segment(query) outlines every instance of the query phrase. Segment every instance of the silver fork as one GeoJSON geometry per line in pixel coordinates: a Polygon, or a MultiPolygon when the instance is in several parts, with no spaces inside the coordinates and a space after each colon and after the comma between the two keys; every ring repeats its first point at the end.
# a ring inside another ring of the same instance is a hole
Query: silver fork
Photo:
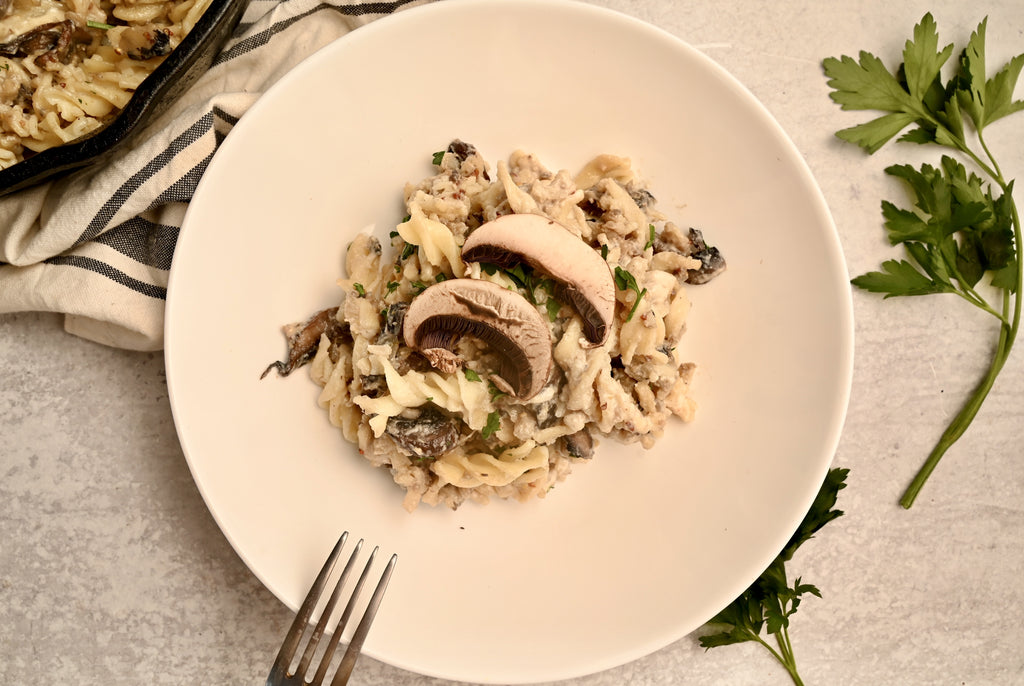
{"type": "MultiPolygon", "coordinates": [[[[298,611],[268,676],[265,686],[301,686],[305,684],[321,686],[328,671],[342,634],[353,611],[365,580],[369,573],[378,549],[373,549],[342,613],[331,633],[331,637],[323,653],[317,670],[311,681],[306,681],[306,675],[318,646],[342,593],[343,588],[363,544],[362,538],[356,544],[307,643],[301,658],[293,673],[290,668],[314,610],[322,595],[332,570],[348,537],[348,532],[344,532],[335,545],[298,611]]],[[[387,564],[329,686],[343,686],[347,683],[397,562],[397,554],[393,554],[387,564]]]]}

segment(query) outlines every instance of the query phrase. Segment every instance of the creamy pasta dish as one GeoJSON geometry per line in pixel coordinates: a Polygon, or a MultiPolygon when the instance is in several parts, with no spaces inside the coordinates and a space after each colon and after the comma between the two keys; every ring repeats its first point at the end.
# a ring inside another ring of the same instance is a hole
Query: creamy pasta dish
{"type": "Polygon", "coordinates": [[[679,355],[690,305],[686,287],[707,282],[726,267],[719,250],[707,245],[699,229],[682,229],[660,214],[653,198],[626,157],[599,155],[576,174],[549,171],[533,154],[518,151],[492,169],[472,145],[456,140],[434,159],[436,173],[403,189],[407,215],[386,238],[362,233],[348,246],[339,304],[285,329],[289,347],[288,359],[270,365],[283,375],[307,363],[328,418],[371,464],[388,469],[405,492],[404,506],[411,511],[421,503],[455,508],[467,500],[543,497],[577,462],[593,459],[598,440],[609,439],[651,448],[672,420],[691,421],[696,407],[688,392],[696,366],[679,355]]]}
{"type": "Polygon", "coordinates": [[[0,169],[7,168],[37,152],[73,141],[101,129],[125,107],[135,90],[192,29],[211,0],[0,0],[0,169]]]}

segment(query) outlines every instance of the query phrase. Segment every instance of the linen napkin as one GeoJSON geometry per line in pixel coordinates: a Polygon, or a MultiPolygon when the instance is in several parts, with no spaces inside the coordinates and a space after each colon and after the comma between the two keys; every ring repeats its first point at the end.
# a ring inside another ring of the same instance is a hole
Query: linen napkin
{"type": "Polygon", "coordinates": [[[350,0],[251,0],[240,22],[213,65],[169,110],[145,129],[133,145],[100,166],[79,171],[65,178],[0,198],[0,313],[39,311],[62,313],[67,332],[107,345],[136,350],[162,349],[164,304],[171,261],[188,202],[217,149],[232,127],[264,91],[303,59],[330,42],[380,17],[430,0],[396,0],[388,2],[354,2],[350,0]]]}

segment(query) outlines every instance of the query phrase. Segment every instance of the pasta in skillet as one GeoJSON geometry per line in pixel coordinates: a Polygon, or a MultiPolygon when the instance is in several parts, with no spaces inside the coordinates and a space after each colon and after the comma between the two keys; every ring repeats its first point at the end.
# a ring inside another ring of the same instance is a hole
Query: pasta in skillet
{"type": "Polygon", "coordinates": [[[498,163],[495,175],[473,146],[455,140],[435,161],[435,173],[403,191],[408,215],[390,234],[388,247],[375,236],[361,233],[348,248],[340,304],[286,330],[290,358],[270,365],[284,375],[311,359],[310,376],[321,388],[318,401],[330,420],[371,464],[389,469],[396,483],[406,490],[404,505],[410,512],[421,503],[455,508],[467,500],[542,497],[579,462],[593,458],[596,441],[605,438],[652,447],[673,417],[690,422],[696,410],[688,391],[696,366],[679,355],[689,309],[686,287],[708,281],[726,268],[723,257],[695,229],[683,230],[662,216],[628,159],[607,154],[595,158],[574,177],[565,171],[552,172],[530,153],[516,152],[498,163]]]}
{"type": "Polygon", "coordinates": [[[100,129],[125,107],[135,90],[192,29],[210,4],[210,0],[0,0],[0,169],[7,168],[40,151],[74,141],[100,129]]]}

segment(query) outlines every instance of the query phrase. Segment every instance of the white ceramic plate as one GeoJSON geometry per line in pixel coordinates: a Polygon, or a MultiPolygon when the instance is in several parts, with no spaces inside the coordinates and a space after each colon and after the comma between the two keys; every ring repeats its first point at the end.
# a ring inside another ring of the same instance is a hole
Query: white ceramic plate
{"type": "Polygon", "coordinates": [[[578,676],[632,661],[695,630],[754,580],[785,543],[813,499],[834,454],[845,413],[852,369],[852,318],[845,264],[826,204],[797,151],[771,117],[741,85],[701,53],[654,27],[593,6],[538,0],[445,1],[375,21],[321,51],[284,78],[243,117],[213,161],[191,205],[174,260],[167,310],[166,361],[175,421],[195,480],[223,532],[257,577],[286,604],[295,609],[339,530],[346,529],[400,555],[397,571],[364,652],[378,659],[423,674],[479,683],[524,683],[578,676]],[[604,442],[597,455],[542,500],[404,512],[401,490],[357,455],[314,403],[319,389],[302,373],[259,381],[260,371],[285,351],[279,326],[336,303],[343,248],[354,233],[372,224],[383,238],[402,216],[402,185],[431,173],[430,155],[457,137],[475,144],[492,164],[518,147],[532,151],[550,166],[574,171],[601,151],[629,156],[649,182],[661,208],[680,224],[701,227],[730,264],[723,277],[689,291],[694,304],[684,341],[686,357],[698,363],[696,422],[675,424],[650,452],[604,442]]]}

